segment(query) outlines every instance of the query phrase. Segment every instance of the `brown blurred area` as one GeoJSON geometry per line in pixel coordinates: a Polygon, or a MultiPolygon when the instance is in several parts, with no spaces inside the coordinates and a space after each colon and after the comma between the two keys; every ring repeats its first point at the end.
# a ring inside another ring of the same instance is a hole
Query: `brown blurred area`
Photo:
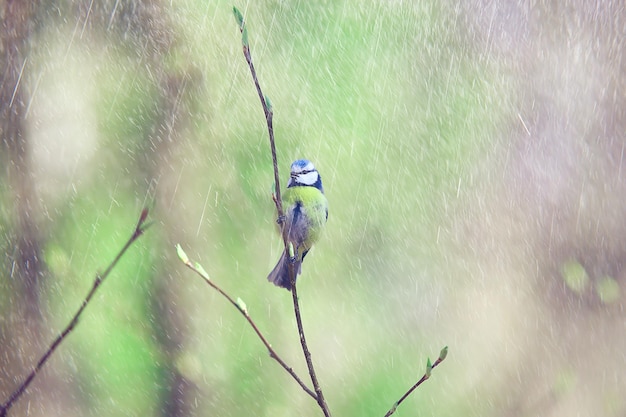
{"type": "Polygon", "coordinates": [[[1,300],[2,317],[0,321],[0,388],[3,398],[16,388],[17,376],[24,374],[24,370],[29,369],[40,354],[43,345],[36,342],[41,340],[42,326],[40,310],[39,290],[45,275],[41,254],[41,238],[39,230],[40,214],[31,174],[30,151],[26,133],[25,118],[27,99],[20,85],[29,48],[29,40],[33,30],[35,13],[39,5],[35,2],[7,1],[2,4],[2,24],[0,33],[2,44],[0,67],[4,69],[0,88],[0,128],[2,156],[0,160],[3,168],[2,176],[7,178],[8,188],[13,206],[9,208],[12,218],[13,230],[3,232],[4,237],[12,241],[6,245],[2,267],[11,270],[7,281],[2,283],[4,296],[1,300]]]}
{"type": "MultiPolygon", "coordinates": [[[[626,69],[626,11],[622,2],[571,1],[561,2],[470,1],[461,5],[464,27],[482,59],[501,61],[503,70],[518,86],[510,121],[501,128],[501,145],[487,156],[485,165],[476,169],[475,175],[486,183],[482,193],[462,199],[470,214],[457,222],[455,239],[484,283],[466,309],[484,309],[469,322],[470,329],[479,317],[487,320],[474,328],[476,337],[488,336],[481,346],[489,353],[481,375],[494,381],[486,385],[503,394],[492,398],[497,416],[518,416],[623,415],[626,409],[621,393],[626,391],[624,346],[626,342],[623,293],[626,286],[626,69]],[[579,288],[566,285],[564,266],[572,262],[585,270],[587,281],[579,288]],[[605,278],[618,285],[617,297],[608,302],[601,290],[605,278]]],[[[477,396],[490,395],[487,391],[478,391],[477,396]]],[[[472,350],[467,359],[481,353],[472,350]]]]}

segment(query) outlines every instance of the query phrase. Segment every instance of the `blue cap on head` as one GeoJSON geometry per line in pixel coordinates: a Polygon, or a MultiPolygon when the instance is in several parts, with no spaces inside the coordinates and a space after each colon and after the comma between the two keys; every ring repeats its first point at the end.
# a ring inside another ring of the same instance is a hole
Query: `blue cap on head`
{"type": "Polygon", "coordinates": [[[294,168],[298,168],[302,169],[312,163],[308,160],[304,159],[298,159],[292,163],[292,169],[294,168]]]}

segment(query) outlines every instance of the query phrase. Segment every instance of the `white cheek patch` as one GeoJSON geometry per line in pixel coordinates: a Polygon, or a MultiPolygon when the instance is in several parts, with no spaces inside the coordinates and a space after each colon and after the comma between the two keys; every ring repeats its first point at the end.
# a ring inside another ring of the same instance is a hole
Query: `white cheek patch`
{"type": "Polygon", "coordinates": [[[318,175],[317,171],[313,171],[305,174],[299,174],[297,180],[299,183],[310,186],[315,184],[316,183],[318,179],[318,175]]]}

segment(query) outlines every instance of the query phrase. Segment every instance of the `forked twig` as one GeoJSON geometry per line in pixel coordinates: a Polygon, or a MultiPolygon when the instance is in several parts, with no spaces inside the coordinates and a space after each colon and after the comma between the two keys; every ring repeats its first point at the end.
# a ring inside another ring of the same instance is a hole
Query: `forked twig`
{"type": "Polygon", "coordinates": [[[61,343],[75,328],[82,313],[92,299],[97,290],[114,268],[118,262],[130,247],[145,231],[151,224],[146,222],[148,216],[149,210],[145,207],[141,213],[139,219],[131,236],[113,260],[102,274],[97,273],[91,289],[83,301],[80,307],[64,330],[55,339],[22,383],[0,407],[0,417],[5,417],[12,406],[23,394],[45,364],[61,343]]]}

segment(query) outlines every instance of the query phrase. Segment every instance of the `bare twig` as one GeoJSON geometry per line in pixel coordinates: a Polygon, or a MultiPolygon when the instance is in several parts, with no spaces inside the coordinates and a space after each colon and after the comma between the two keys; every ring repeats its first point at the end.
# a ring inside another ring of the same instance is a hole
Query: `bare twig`
{"type": "Polygon", "coordinates": [[[418,387],[428,379],[430,378],[432,370],[442,362],[447,356],[448,350],[447,346],[442,349],[438,358],[435,362],[431,364],[429,359],[427,362],[426,371],[422,377],[406,392],[402,396],[392,407],[385,415],[384,417],[388,417],[394,414],[400,404],[418,387]]]}
{"type": "Polygon", "coordinates": [[[253,329],[261,341],[267,349],[271,358],[277,361],[285,371],[287,371],[297,383],[301,386],[304,391],[314,399],[317,400],[317,396],[298,376],[292,368],[287,365],[284,361],[275,351],[250,316],[246,307],[242,300],[239,299],[235,300],[227,293],[211,280],[205,270],[198,264],[193,264],[179,245],[177,245],[177,252],[179,257],[187,267],[193,271],[203,279],[205,283],[209,285],[229,301],[244,317],[253,329]]]}
{"type": "MultiPolygon", "coordinates": [[[[267,124],[273,163],[275,186],[275,194],[274,201],[276,206],[278,218],[277,221],[281,227],[281,232],[286,252],[289,247],[288,235],[284,223],[284,215],[280,190],[279,175],[272,121],[273,119],[273,113],[271,105],[268,99],[263,93],[258,80],[251,56],[248,38],[248,33],[243,16],[237,8],[233,6],[233,11],[242,36],[243,53],[247,62],[258,94],[265,114],[267,124]]],[[[300,340],[309,372],[316,394],[316,400],[326,417],[331,417],[329,409],[325,401],[322,390],[319,384],[311,358],[311,355],[307,345],[300,313],[299,305],[295,282],[296,273],[293,261],[288,267],[292,288],[292,296],[300,340]]]]}
{"type": "Polygon", "coordinates": [[[296,286],[294,263],[291,263],[288,268],[292,287],[292,295],[295,315],[301,344],[309,372],[317,397],[316,399],[325,416],[326,417],[330,417],[331,415],[327,405],[320,385],[317,378],[309,349],[306,340],[300,312],[296,286]]]}
{"type": "Polygon", "coordinates": [[[9,410],[25,391],[41,369],[52,355],[61,343],[75,328],[82,313],[89,303],[100,286],[108,276],[122,257],[130,247],[145,231],[152,223],[146,223],[149,210],[145,207],[141,213],[139,219],[131,236],[113,260],[102,274],[97,273],[91,289],[83,301],[80,307],[64,330],[60,333],[37,363],[30,373],[22,383],[0,407],[0,417],[6,416],[9,410]]]}

